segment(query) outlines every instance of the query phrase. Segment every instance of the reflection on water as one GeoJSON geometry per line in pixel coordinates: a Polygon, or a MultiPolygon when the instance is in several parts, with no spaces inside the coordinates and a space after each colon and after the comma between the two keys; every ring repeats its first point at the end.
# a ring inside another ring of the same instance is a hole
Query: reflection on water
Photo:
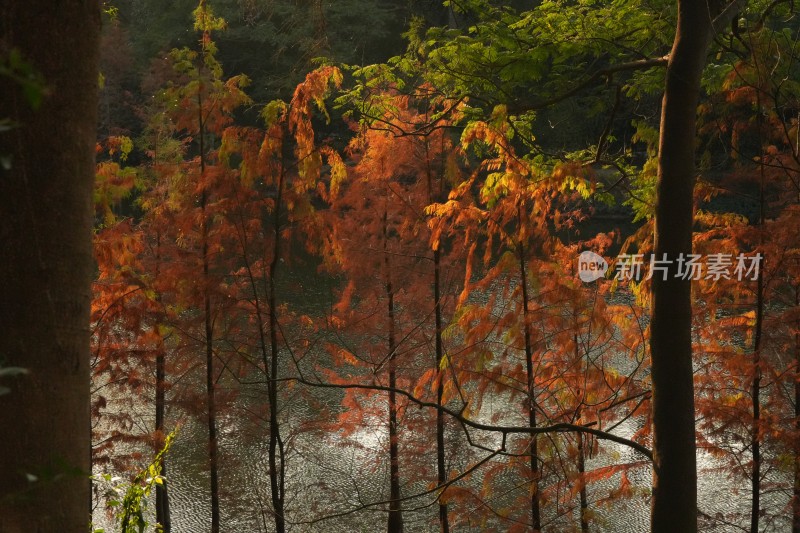
{"type": "MultiPolygon", "coordinates": [[[[385,529],[385,516],[380,509],[364,505],[386,498],[388,467],[382,459],[386,436],[380,428],[363,428],[350,435],[288,432],[291,452],[288,458],[287,507],[290,513],[290,532],[323,532],[380,531],[385,529]],[[313,521],[327,515],[343,515],[325,520],[313,521]],[[344,511],[361,509],[351,515],[344,511]]],[[[228,416],[220,420],[220,473],[222,512],[222,531],[226,533],[268,532],[273,530],[269,504],[266,438],[245,427],[245,417],[228,416]]],[[[173,528],[176,533],[202,533],[209,528],[210,510],[206,464],[206,427],[198,421],[187,418],[169,454],[169,480],[173,528]]],[[[721,520],[701,520],[702,530],[722,533],[738,530],[725,519],[745,526],[749,518],[749,488],[741,477],[734,481],[729,478],[727,468],[702,450],[698,455],[699,471],[698,493],[700,509],[707,515],[721,520]]],[[[609,492],[619,485],[619,474],[589,486],[589,500],[593,516],[591,530],[618,533],[641,533],[649,529],[649,499],[650,473],[646,465],[629,471],[628,476],[638,497],[607,502],[609,492]]],[[[419,509],[404,512],[407,532],[436,531],[436,507],[423,505],[433,500],[429,497],[407,502],[406,507],[419,509]]],[[[616,443],[604,441],[600,453],[587,461],[587,472],[612,463],[640,461],[641,457],[631,449],[616,443]]],[[[553,508],[544,507],[545,531],[572,531],[574,522],[566,516],[556,517],[553,508]]],[[[768,492],[761,499],[767,514],[780,515],[788,502],[788,493],[768,492]]],[[[764,531],[789,531],[789,521],[787,517],[764,527],[764,531]]],[[[622,436],[634,434],[636,420],[627,420],[614,431],[622,436]]],[[[102,512],[95,511],[95,525],[108,527],[102,512]]],[[[482,531],[487,527],[458,527],[460,531],[482,531]]],[[[404,496],[424,487],[405,487],[404,496]]],[[[463,466],[469,461],[464,457],[463,466]]]]}
{"type": "MultiPolygon", "coordinates": [[[[310,430],[303,424],[317,414],[297,393],[283,403],[284,437],[288,447],[286,491],[289,532],[373,532],[385,530],[384,507],[368,504],[387,499],[388,469],[386,462],[386,430],[380,419],[345,436],[337,431],[310,430]]],[[[255,385],[246,385],[218,422],[219,434],[222,529],[224,533],[272,532],[273,528],[270,506],[267,455],[267,430],[250,414],[264,397],[264,391],[255,385]]],[[[210,525],[206,442],[207,430],[204,422],[173,407],[169,418],[173,424],[182,421],[182,426],[167,459],[173,530],[177,533],[205,533],[210,525]]],[[[736,476],[718,460],[703,451],[698,452],[698,493],[700,510],[711,519],[701,519],[702,530],[723,533],[735,531],[749,522],[750,488],[741,475],[736,476]]],[[[619,473],[588,486],[589,505],[593,515],[590,530],[617,533],[642,533],[649,529],[650,470],[646,464],[627,472],[635,497],[609,500],[609,493],[619,486],[619,473]]],[[[437,531],[437,508],[431,495],[405,502],[404,520],[407,533],[437,531]]],[[[639,462],[643,458],[629,447],[603,440],[600,452],[587,460],[587,472],[612,464],[639,462]]],[[[545,532],[576,531],[577,502],[570,502],[569,507],[558,509],[553,503],[543,506],[545,532]]],[[[781,516],[791,496],[786,492],[766,490],[773,482],[788,486],[788,472],[768,472],[761,503],[767,514],[781,516]]],[[[449,427],[452,446],[451,468],[460,472],[482,455],[465,444],[456,427],[449,427]]],[[[327,284],[298,282],[300,302],[323,302],[331,300],[327,284]],[[312,294],[307,287],[315,287],[326,294],[312,294]]],[[[485,399],[482,411],[474,417],[489,422],[495,414],[516,411],[502,396],[485,399]]],[[[336,410],[341,401],[341,392],[322,389],[311,392],[317,401],[336,410]]],[[[503,531],[507,526],[490,522],[483,524],[456,526],[457,531],[503,531]]],[[[135,406],[142,427],[152,427],[151,405],[142,398],[142,404],[135,406]]],[[[626,438],[634,434],[642,420],[632,418],[620,424],[613,432],[626,438]]],[[[435,472],[434,443],[431,439],[427,455],[418,455],[410,460],[426,464],[430,472],[435,472]]],[[[763,526],[763,531],[789,531],[789,515],[763,526]]],[[[403,486],[404,496],[427,489],[426,483],[403,486]]],[[[95,510],[95,524],[112,530],[101,510],[95,510]]],[[[500,444],[498,435],[483,434],[483,443],[492,446],[500,444]]],[[[424,437],[400,433],[401,444],[424,437]]],[[[110,401],[108,410],[131,408],[121,402],[117,407],[110,401]]],[[[467,482],[480,486],[480,475],[467,482]]],[[[471,521],[471,517],[452,516],[454,520],[471,521]]],[[[507,479],[509,487],[517,483],[519,479],[507,479]]]]}

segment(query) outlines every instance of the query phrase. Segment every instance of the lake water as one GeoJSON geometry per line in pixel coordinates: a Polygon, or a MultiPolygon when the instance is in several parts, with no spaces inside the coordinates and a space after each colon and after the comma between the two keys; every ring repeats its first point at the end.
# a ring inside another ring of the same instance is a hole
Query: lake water
{"type": "MultiPolygon", "coordinates": [[[[388,491],[387,436],[382,418],[346,437],[335,431],[308,430],[307,421],[316,415],[294,394],[282,405],[283,435],[290,450],[286,485],[289,531],[330,533],[377,532],[385,530],[385,508],[366,505],[386,498],[388,491]],[[363,509],[347,514],[346,510],[363,509]]],[[[246,385],[218,422],[219,435],[222,529],[224,533],[266,533],[273,530],[268,511],[267,428],[254,422],[253,411],[264,399],[263,385],[246,385]]],[[[191,416],[172,406],[168,423],[182,425],[167,459],[173,531],[177,533],[205,533],[211,521],[206,464],[206,427],[203,417],[191,416]]],[[[749,523],[750,492],[747,480],[731,476],[731,470],[705,452],[698,451],[700,509],[714,520],[701,520],[702,530],[718,533],[736,532],[749,523]]],[[[650,473],[647,465],[632,469],[628,475],[637,497],[607,501],[609,492],[619,485],[619,475],[589,486],[589,504],[594,514],[590,531],[617,533],[643,533],[649,530],[649,499],[650,473]]],[[[771,490],[772,483],[787,487],[788,472],[768,472],[764,481],[762,503],[767,515],[778,517],[761,528],[767,532],[790,531],[789,517],[785,511],[790,495],[786,490],[771,490]]],[[[429,494],[404,503],[405,532],[437,532],[436,502],[429,494]]],[[[545,532],[577,531],[577,496],[569,500],[543,506],[545,532]]],[[[614,463],[643,461],[640,455],[627,447],[604,440],[598,455],[587,460],[587,472],[614,463]]],[[[466,508],[460,515],[451,511],[451,521],[460,523],[454,531],[505,531],[509,526],[495,518],[481,523],[482,510],[466,508]]],[[[450,427],[451,468],[459,471],[480,458],[479,453],[465,444],[456,427],[450,427]]],[[[108,410],[134,409],[141,427],[153,427],[151,400],[144,398],[132,407],[125,401],[109,402],[108,410]]],[[[496,411],[504,414],[514,410],[505,398],[498,397],[485,402],[477,418],[488,421],[496,411]]],[[[297,301],[308,302],[330,301],[330,294],[324,284],[304,284],[318,289],[312,292],[302,288],[297,301]]],[[[333,407],[340,403],[341,392],[318,388],[312,393],[320,403],[333,407]]],[[[409,454],[415,462],[427,463],[430,472],[435,472],[434,440],[430,439],[429,454],[409,454]]],[[[632,419],[621,424],[614,433],[626,437],[633,435],[640,420],[632,419]]],[[[403,496],[426,490],[425,481],[403,485],[403,496]]],[[[95,524],[114,531],[99,506],[94,515],[95,524]]],[[[186,377],[200,390],[205,387],[203,375],[186,377]]],[[[400,433],[401,447],[410,441],[419,440],[420,436],[400,433]]],[[[520,484],[520,478],[510,475],[503,479],[509,488],[520,484]]],[[[478,474],[465,483],[479,486],[482,478],[478,474]]],[[[483,435],[488,444],[497,436],[483,435]]]]}
{"type": "MultiPolygon", "coordinates": [[[[362,429],[345,439],[336,434],[286,432],[292,451],[288,459],[287,500],[291,532],[376,532],[385,530],[385,515],[381,508],[371,508],[352,514],[311,523],[303,523],[330,513],[348,510],[386,497],[388,482],[385,432],[378,427],[362,429]]],[[[269,506],[266,438],[233,411],[219,421],[222,531],[227,533],[268,532],[273,530],[267,510],[269,506]]],[[[177,533],[201,533],[209,529],[210,511],[206,465],[206,429],[204,423],[190,417],[185,420],[169,455],[168,472],[173,529],[177,533]]],[[[738,531],[732,524],[743,526],[749,521],[749,487],[743,479],[730,479],[726,468],[706,453],[698,452],[700,470],[698,492],[701,511],[725,521],[702,521],[704,531],[725,532],[738,531]]],[[[650,473],[646,466],[629,471],[629,479],[640,496],[599,505],[594,502],[608,497],[608,492],[618,485],[618,475],[589,487],[590,506],[595,514],[590,530],[620,533],[643,533],[649,529],[649,497],[650,473]]],[[[404,515],[406,532],[436,532],[436,508],[431,497],[426,496],[406,502],[404,515]]],[[[622,445],[603,441],[601,453],[587,461],[587,471],[615,462],[641,461],[638,453],[622,445]]],[[[544,506],[545,531],[575,531],[575,513],[568,513],[558,519],[552,506],[544,506]]],[[[775,492],[761,496],[768,515],[780,515],[788,502],[788,493],[775,492]]],[[[504,531],[502,523],[491,521],[484,525],[456,527],[456,531],[504,531]]],[[[764,526],[763,531],[790,531],[789,516],[764,526]]],[[[462,467],[478,455],[463,444],[460,448],[462,467]]],[[[635,419],[622,424],[615,432],[623,436],[633,434],[635,419]]],[[[403,486],[404,497],[425,487],[403,486]]],[[[95,512],[95,524],[107,525],[102,512],[95,512]]],[[[478,513],[473,516],[451,516],[452,520],[475,521],[478,513]]],[[[772,474],[773,482],[782,476],[772,474]]],[[[558,512],[565,513],[563,504],[558,512]]],[[[431,465],[436,460],[431,453],[431,465]]],[[[513,477],[507,481],[512,487],[513,477]]]]}

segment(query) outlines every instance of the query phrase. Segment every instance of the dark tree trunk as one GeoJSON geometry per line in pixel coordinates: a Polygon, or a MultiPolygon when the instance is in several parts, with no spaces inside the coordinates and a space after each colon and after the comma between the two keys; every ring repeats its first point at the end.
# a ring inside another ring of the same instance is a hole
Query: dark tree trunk
{"type": "MultiPolygon", "coordinates": [[[[795,324],[796,329],[795,340],[795,382],[794,389],[795,409],[794,407],[796,437],[795,435],[794,463],[793,512],[792,533],[800,533],[800,319],[795,324]]],[[[795,285],[795,307],[800,309],[800,285],[795,285]]]]}
{"type": "Polygon", "coordinates": [[[24,60],[43,75],[48,91],[39,110],[32,110],[16,81],[0,76],[0,119],[12,119],[17,127],[0,135],[0,239],[4,257],[0,263],[0,367],[24,367],[29,373],[18,378],[4,378],[0,384],[12,390],[0,397],[0,425],[3,429],[0,459],[0,531],[10,533],[85,532],[89,521],[90,484],[89,351],[89,319],[93,265],[91,248],[92,196],[97,97],[97,73],[100,15],[98,2],[80,0],[56,2],[37,0],[30,2],[9,1],[0,5],[0,56],[5,60],[12,49],[18,50],[24,60]]]}
{"type": "MultiPolygon", "coordinates": [[[[165,396],[166,389],[165,354],[163,350],[157,355],[156,362],[156,375],[155,428],[161,435],[165,434],[165,396]]],[[[162,484],[156,485],[156,520],[161,525],[163,533],[171,533],[171,523],[169,507],[167,471],[166,459],[162,459],[161,474],[165,479],[162,484]]]]}
{"type": "MultiPolygon", "coordinates": [[[[443,406],[444,378],[442,368],[444,356],[442,337],[441,282],[440,278],[441,262],[441,254],[438,246],[434,251],[434,285],[435,315],[435,347],[438,377],[437,390],[437,406],[443,406]]],[[[439,486],[443,487],[447,481],[447,476],[445,460],[444,419],[444,412],[437,409],[436,426],[437,448],[437,478],[439,486]]],[[[439,500],[439,520],[441,533],[449,533],[448,504],[439,500]]]]}
{"type": "MultiPolygon", "coordinates": [[[[579,496],[580,504],[580,521],[582,533],[588,533],[589,529],[588,516],[588,498],[585,471],[586,463],[585,465],[586,455],[585,442],[586,436],[581,432],[577,433],[578,443],[578,462],[577,466],[580,482],[579,496]]],[[[576,361],[581,359],[581,353],[579,341],[579,337],[576,332],[573,338],[575,352],[574,355],[576,361]]],[[[580,422],[581,414],[581,409],[584,401],[583,398],[576,414],[576,419],[580,422]]],[[[578,327],[578,313],[576,307],[573,313],[575,327],[578,327]]],[[[587,372],[589,368],[588,353],[587,354],[587,361],[584,367],[587,372]]]]}
{"type": "MultiPolygon", "coordinates": [[[[258,334],[259,348],[267,385],[267,397],[269,405],[269,452],[268,459],[270,466],[269,479],[276,533],[285,532],[285,502],[284,498],[285,482],[285,462],[284,445],[280,434],[278,392],[279,348],[279,334],[277,308],[276,283],[278,266],[280,262],[282,225],[281,218],[284,187],[284,172],[282,168],[278,181],[276,198],[271,227],[267,216],[262,217],[262,227],[265,234],[271,231],[275,239],[272,250],[273,258],[269,265],[268,279],[264,279],[268,317],[266,321],[259,285],[254,274],[249,253],[249,242],[246,225],[240,212],[242,257],[251,290],[258,334]],[[270,337],[267,342],[267,331],[270,337]]],[[[262,509],[262,520],[266,530],[266,515],[262,509]]]]}
{"type": "MultiPolygon", "coordinates": [[[[652,532],[697,532],[695,418],[693,388],[691,325],[691,280],[676,279],[674,270],[666,281],[654,275],[652,287],[652,314],[650,346],[652,359],[653,417],[654,440],[653,463],[652,532]]],[[[689,255],[692,251],[693,203],[696,112],[700,89],[700,77],[706,61],[711,25],[704,2],[680,0],[678,25],[669,63],[661,119],[656,217],[655,254],[659,259],[666,253],[673,262],[682,254],[689,255]]]]}
{"type": "Polygon", "coordinates": [[[589,533],[588,510],[588,497],[586,488],[585,475],[585,437],[583,433],[577,432],[578,444],[578,470],[580,477],[580,490],[579,494],[580,502],[580,517],[581,533],[589,533]]]}
{"type": "Polygon", "coordinates": [[[12,49],[44,77],[47,90],[39,110],[32,109],[17,82],[0,74],[0,119],[11,119],[17,126],[0,134],[0,248],[4,252],[0,264],[0,367],[22,367],[29,372],[24,376],[0,378],[0,386],[12,389],[0,397],[0,532],[9,533],[86,532],[90,517],[89,319],[93,268],[91,241],[93,219],[92,198],[97,97],[97,75],[100,14],[98,1],[6,1],[0,4],[0,57],[4,63],[12,49]]]}
{"type": "MultiPolygon", "coordinates": [[[[165,426],[166,404],[166,353],[163,341],[156,358],[155,408],[155,430],[160,436],[165,436],[166,432],[165,426]]],[[[164,478],[161,484],[156,486],[156,522],[161,525],[162,533],[171,533],[171,523],[169,507],[168,487],[166,458],[162,456],[161,469],[161,474],[164,478]]],[[[161,236],[159,232],[156,237],[156,264],[155,275],[157,280],[160,273],[161,257],[160,250],[161,236]]],[[[155,158],[157,161],[157,152],[155,158]]]]}
{"type": "MultiPolygon", "coordinates": [[[[752,456],[751,475],[751,519],[750,532],[755,533],[759,531],[760,506],[761,452],[760,427],[761,416],[760,412],[761,376],[761,356],[764,310],[764,280],[763,275],[766,261],[762,260],[757,281],[756,308],[756,319],[754,327],[753,364],[753,380],[751,390],[751,400],[753,420],[753,425],[751,429],[751,452],[752,456]]],[[[763,227],[765,219],[765,166],[760,164],[759,203],[759,232],[763,232],[763,227]]],[[[761,115],[762,111],[760,93],[757,98],[758,106],[760,133],[763,134],[761,115]]],[[[766,147],[762,146],[763,150],[761,160],[764,160],[763,155],[766,151],[766,147]]],[[[763,240],[760,235],[759,241],[763,240]]]]}
{"type": "Polygon", "coordinates": [[[208,229],[210,218],[207,213],[208,194],[205,188],[205,157],[203,103],[202,99],[203,85],[201,77],[197,95],[199,134],[200,168],[200,179],[204,188],[201,194],[201,235],[203,282],[203,297],[206,367],[207,418],[208,436],[208,454],[210,474],[211,516],[211,533],[219,533],[220,525],[219,487],[218,478],[218,441],[217,428],[213,346],[214,340],[213,322],[210,287],[210,265],[208,239],[208,229]]]}
{"type": "MultiPolygon", "coordinates": [[[[204,317],[205,339],[206,372],[207,412],[208,438],[208,453],[210,473],[211,517],[211,533],[219,533],[220,523],[219,488],[218,475],[218,436],[217,432],[213,342],[214,338],[213,329],[213,318],[211,314],[211,298],[209,285],[209,267],[207,233],[207,220],[204,212],[203,219],[203,269],[205,286],[204,291],[204,317]]],[[[206,195],[203,191],[203,206],[205,211],[206,195]]]]}
{"type": "MultiPolygon", "coordinates": [[[[441,254],[440,245],[436,244],[433,251],[434,277],[433,291],[434,304],[435,346],[435,360],[438,383],[437,384],[436,398],[437,406],[442,407],[444,387],[444,375],[442,367],[444,361],[442,308],[441,281],[441,254]]],[[[447,481],[445,438],[444,412],[437,409],[436,420],[436,435],[437,479],[439,487],[444,487],[447,481]]],[[[431,164],[429,140],[426,136],[424,143],[426,159],[426,181],[429,205],[440,200],[442,195],[441,186],[439,191],[434,192],[434,182],[431,164]]],[[[441,493],[439,498],[439,513],[440,533],[449,533],[448,504],[441,499],[441,493]]],[[[441,170],[443,176],[444,169],[441,170]]]]}
{"type": "MultiPolygon", "coordinates": [[[[520,280],[523,314],[522,318],[523,322],[524,345],[526,364],[526,374],[528,393],[528,404],[529,424],[531,428],[537,427],[534,365],[533,356],[533,348],[531,338],[529,308],[530,303],[527,284],[526,254],[524,245],[520,242],[517,246],[517,250],[520,273],[520,280]]],[[[531,488],[530,505],[531,525],[533,532],[541,531],[541,519],[539,485],[540,478],[537,435],[532,434],[530,445],[530,466],[531,488]]],[[[518,209],[518,223],[521,227],[524,219],[521,205],[518,209]]]]}
{"type": "Polygon", "coordinates": [[[752,455],[751,476],[751,518],[750,533],[758,533],[759,529],[760,505],[760,483],[761,475],[760,404],[761,372],[760,368],[761,358],[761,340],[762,336],[764,303],[763,298],[763,271],[764,263],[762,262],[758,280],[758,292],[757,296],[753,359],[753,381],[751,391],[751,398],[753,421],[753,426],[751,430],[751,451],[752,455]]]}
{"type": "MultiPolygon", "coordinates": [[[[697,531],[697,487],[691,327],[691,281],[676,278],[676,261],[680,254],[690,254],[692,250],[693,202],[696,117],[701,78],[715,25],[712,18],[725,11],[725,19],[737,11],[738,4],[732,4],[724,8],[720,3],[689,0],[678,0],[678,21],[675,38],[668,65],[661,117],[655,234],[655,256],[660,260],[664,253],[673,264],[666,281],[659,275],[653,277],[650,350],[652,359],[653,471],[653,494],[651,504],[651,528],[654,533],[692,533],[697,531]]],[[[724,21],[718,21],[717,27],[724,27],[724,21]]]]}
{"type": "Polygon", "coordinates": [[[285,533],[285,455],[284,444],[280,433],[278,395],[278,382],[279,363],[276,282],[277,269],[280,261],[281,247],[281,211],[284,188],[284,172],[282,168],[279,180],[273,220],[274,235],[273,254],[269,269],[269,286],[268,291],[270,346],[271,356],[269,368],[265,367],[267,373],[269,404],[269,456],[271,497],[277,533],[285,533]]]}
{"type": "Polygon", "coordinates": [[[385,209],[383,219],[384,258],[385,274],[386,278],[385,287],[387,298],[388,339],[389,393],[389,425],[390,479],[390,500],[387,527],[388,533],[402,533],[403,527],[399,467],[399,455],[397,417],[396,381],[396,349],[394,292],[391,274],[391,263],[388,251],[388,214],[385,209]]]}

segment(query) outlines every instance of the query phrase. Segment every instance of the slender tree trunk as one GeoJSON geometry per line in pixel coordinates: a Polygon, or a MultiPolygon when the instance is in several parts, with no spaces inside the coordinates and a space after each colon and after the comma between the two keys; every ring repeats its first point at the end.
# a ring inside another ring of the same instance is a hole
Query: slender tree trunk
{"type": "Polygon", "coordinates": [[[402,533],[403,527],[399,467],[399,458],[397,416],[396,383],[396,349],[394,292],[391,274],[391,263],[388,251],[388,206],[383,213],[383,237],[385,276],[385,290],[387,297],[389,383],[390,390],[388,394],[390,465],[390,502],[387,529],[388,533],[402,533]]]}
{"type": "Polygon", "coordinates": [[[753,359],[753,380],[751,392],[751,397],[753,420],[753,426],[751,430],[751,450],[752,454],[751,477],[751,489],[752,493],[751,504],[751,516],[750,533],[758,533],[759,529],[760,503],[760,489],[761,467],[760,417],[761,355],[761,343],[763,323],[763,269],[764,263],[762,262],[758,280],[755,329],[753,359]]]}
{"type": "MultiPolygon", "coordinates": [[[[578,444],[578,470],[580,482],[579,494],[580,506],[580,521],[582,533],[586,533],[589,531],[588,514],[588,499],[585,475],[585,437],[583,433],[577,432],[578,444]]],[[[579,337],[576,331],[573,338],[575,354],[574,355],[576,361],[581,359],[581,352],[579,342],[579,337]]],[[[576,305],[573,309],[574,326],[578,328],[578,311],[576,305]]],[[[580,420],[581,414],[581,408],[585,399],[581,397],[581,404],[579,404],[577,415],[577,420],[580,420]]],[[[589,364],[587,352],[587,361],[584,369],[588,371],[589,364]]]]}
{"type": "MultiPolygon", "coordinates": [[[[213,318],[211,308],[208,235],[209,218],[207,214],[207,207],[208,195],[203,182],[203,189],[200,202],[201,212],[201,235],[203,282],[203,298],[206,363],[207,419],[208,433],[208,451],[210,474],[211,512],[211,533],[219,533],[220,526],[219,486],[218,479],[218,437],[217,432],[213,343],[214,339],[213,330],[213,318]]],[[[205,182],[205,160],[204,125],[202,99],[203,84],[201,78],[197,96],[198,110],[200,165],[200,181],[205,182]]]]}
{"type": "MultiPolygon", "coordinates": [[[[800,318],[795,323],[796,332],[795,337],[795,384],[794,389],[795,409],[794,413],[795,417],[795,442],[793,502],[793,510],[792,533],[800,533],[800,318]]],[[[795,285],[795,307],[800,309],[800,285],[795,285]]]]}
{"type": "MultiPolygon", "coordinates": [[[[284,450],[278,422],[278,411],[277,380],[272,376],[277,376],[278,366],[278,324],[276,294],[276,278],[281,250],[280,237],[282,231],[281,216],[284,177],[282,169],[278,184],[272,230],[275,240],[272,252],[274,256],[269,267],[269,279],[265,280],[266,294],[266,303],[269,307],[269,319],[265,319],[265,312],[249,255],[249,240],[247,236],[247,226],[239,211],[241,227],[240,231],[242,250],[242,257],[251,289],[258,333],[259,344],[264,372],[267,382],[267,392],[270,414],[270,453],[269,457],[270,471],[270,485],[274,519],[277,533],[285,531],[284,487],[284,450]],[[267,328],[269,332],[269,343],[265,334],[267,328]]],[[[270,231],[266,223],[267,217],[262,217],[264,233],[270,231]]],[[[266,529],[266,515],[262,508],[262,521],[266,529]]]]}
{"type": "MultiPolygon", "coordinates": [[[[207,414],[208,434],[209,438],[208,445],[208,450],[210,473],[211,507],[212,516],[211,527],[212,533],[219,533],[220,521],[218,470],[218,441],[216,417],[215,380],[214,376],[213,331],[213,319],[211,313],[211,297],[209,293],[209,269],[207,233],[207,220],[203,214],[203,269],[205,286],[204,291],[204,316],[206,363],[207,414]]],[[[205,207],[206,193],[202,193],[204,207],[205,207]]]]}
{"type": "MultiPolygon", "coordinates": [[[[438,378],[437,389],[437,406],[443,406],[444,377],[442,367],[444,359],[444,354],[442,340],[441,282],[440,278],[441,254],[438,246],[434,251],[434,280],[435,320],[435,346],[438,378]]],[[[444,421],[444,414],[441,410],[437,410],[436,426],[437,448],[437,477],[439,486],[443,487],[447,481],[447,476],[445,460],[444,421]]],[[[448,504],[439,500],[439,520],[441,533],[449,533],[448,504]]]]}
{"type": "MultiPolygon", "coordinates": [[[[760,505],[761,451],[760,430],[761,351],[763,324],[764,302],[764,288],[763,277],[765,262],[762,258],[757,281],[756,308],[756,320],[754,326],[753,366],[753,379],[751,391],[751,400],[753,420],[753,425],[751,429],[751,451],[752,455],[751,476],[751,516],[750,533],[759,533],[760,505]]],[[[765,218],[765,167],[760,164],[759,205],[759,232],[763,232],[763,226],[765,218]]],[[[761,101],[759,92],[758,98],[759,134],[763,133],[761,121],[761,101]]],[[[760,234],[759,241],[763,240],[760,234]]]]}
{"type": "Polygon", "coordinates": [[[580,478],[580,492],[579,496],[580,500],[580,521],[582,533],[588,533],[589,529],[588,516],[588,499],[585,480],[585,446],[584,441],[585,437],[583,433],[579,432],[577,433],[578,443],[578,471],[580,478]]]}
{"type": "Polygon", "coordinates": [[[652,365],[653,466],[651,512],[651,528],[654,533],[693,533],[697,531],[697,487],[694,400],[691,327],[692,316],[691,295],[691,281],[676,278],[677,261],[681,253],[684,257],[692,252],[693,203],[696,115],[700,89],[700,82],[713,32],[713,17],[725,10],[729,16],[736,11],[734,4],[723,9],[719,2],[678,0],[678,20],[675,37],[667,69],[661,119],[655,233],[655,256],[660,260],[665,254],[672,264],[666,280],[659,276],[653,276],[650,346],[652,365]]]}
{"type": "Polygon", "coordinates": [[[0,265],[0,367],[20,367],[27,370],[27,375],[0,378],[0,386],[11,389],[0,396],[0,531],[8,533],[86,532],[90,517],[89,323],[93,264],[91,242],[93,218],[92,197],[97,107],[97,76],[100,11],[97,1],[6,0],[0,4],[0,58],[17,49],[23,60],[43,75],[48,90],[38,111],[31,108],[16,80],[0,75],[0,119],[11,119],[17,126],[0,134],[0,248],[4,252],[0,265]]]}
{"type": "MultiPolygon", "coordinates": [[[[524,344],[526,364],[526,373],[529,403],[528,407],[529,423],[531,428],[537,427],[535,387],[535,376],[530,326],[529,307],[529,297],[527,284],[526,255],[523,243],[519,241],[517,248],[520,273],[520,282],[522,295],[524,344]]],[[[531,436],[530,449],[530,465],[531,485],[530,508],[532,531],[537,532],[541,530],[541,521],[539,483],[540,473],[539,469],[538,442],[535,433],[531,436]]],[[[521,204],[518,208],[518,222],[520,229],[524,221],[521,204]]]]}
{"type": "MultiPolygon", "coordinates": [[[[165,393],[166,389],[165,354],[163,350],[158,353],[156,360],[156,386],[155,417],[155,427],[156,431],[163,435],[165,434],[165,393]]],[[[171,533],[171,523],[169,507],[167,469],[166,459],[164,458],[161,465],[161,475],[165,478],[162,484],[156,485],[156,520],[161,525],[163,533],[171,533]]]]}
{"type": "MultiPolygon", "coordinates": [[[[158,434],[165,435],[166,390],[166,353],[162,341],[159,351],[156,356],[155,411],[155,429],[158,434]]],[[[171,522],[169,508],[167,472],[166,458],[162,457],[161,468],[161,474],[164,478],[163,482],[156,486],[156,520],[162,529],[162,533],[171,533],[171,522]]],[[[161,257],[160,250],[161,236],[159,232],[156,236],[155,276],[157,280],[160,274],[161,257]]],[[[157,144],[156,140],[156,146],[154,160],[158,161],[157,144]]]]}
{"type": "MultiPolygon", "coordinates": [[[[441,299],[441,255],[440,244],[436,244],[433,252],[434,274],[434,310],[435,332],[435,354],[437,377],[437,406],[443,406],[444,374],[442,367],[444,360],[444,354],[442,334],[443,329],[441,299]]],[[[445,435],[444,414],[441,410],[437,410],[436,420],[437,460],[437,480],[440,487],[444,486],[447,481],[447,475],[445,459],[445,435]]],[[[431,168],[430,147],[427,136],[424,142],[426,161],[426,172],[428,200],[430,205],[438,200],[434,191],[433,172],[431,168]]],[[[441,493],[439,498],[439,513],[440,533],[449,533],[448,505],[441,500],[441,493]]]]}
{"type": "Polygon", "coordinates": [[[280,433],[278,395],[278,382],[279,363],[276,282],[277,269],[280,261],[281,245],[281,210],[284,187],[284,174],[282,168],[279,179],[273,219],[274,235],[273,255],[269,269],[269,292],[268,296],[270,344],[271,356],[268,377],[269,412],[270,416],[269,455],[271,495],[277,533],[285,533],[285,497],[285,455],[284,444],[280,433]]]}

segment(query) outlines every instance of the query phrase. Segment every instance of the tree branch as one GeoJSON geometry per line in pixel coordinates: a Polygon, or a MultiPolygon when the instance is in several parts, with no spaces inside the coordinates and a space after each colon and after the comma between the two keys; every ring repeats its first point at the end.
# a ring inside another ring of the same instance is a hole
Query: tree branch
{"type": "Polygon", "coordinates": [[[511,434],[541,434],[557,432],[577,432],[588,433],[602,440],[608,440],[632,448],[652,461],[652,451],[639,443],[632,440],[584,425],[575,424],[562,422],[540,427],[520,426],[505,426],[485,424],[471,420],[448,408],[432,402],[421,400],[405,390],[376,384],[367,385],[354,383],[346,384],[339,384],[316,382],[309,381],[302,377],[281,378],[281,381],[295,381],[309,386],[323,388],[372,390],[390,392],[403,396],[420,407],[425,407],[440,410],[459,422],[463,425],[483,431],[499,433],[504,437],[511,434]]]}
{"type": "Polygon", "coordinates": [[[539,110],[553,105],[569,98],[589,87],[603,78],[619,72],[645,69],[659,66],[666,67],[669,59],[669,54],[661,57],[632,61],[615,65],[599,70],[584,81],[566,92],[538,102],[526,103],[520,103],[514,106],[509,106],[509,113],[514,114],[521,114],[530,111],[539,110]]]}

